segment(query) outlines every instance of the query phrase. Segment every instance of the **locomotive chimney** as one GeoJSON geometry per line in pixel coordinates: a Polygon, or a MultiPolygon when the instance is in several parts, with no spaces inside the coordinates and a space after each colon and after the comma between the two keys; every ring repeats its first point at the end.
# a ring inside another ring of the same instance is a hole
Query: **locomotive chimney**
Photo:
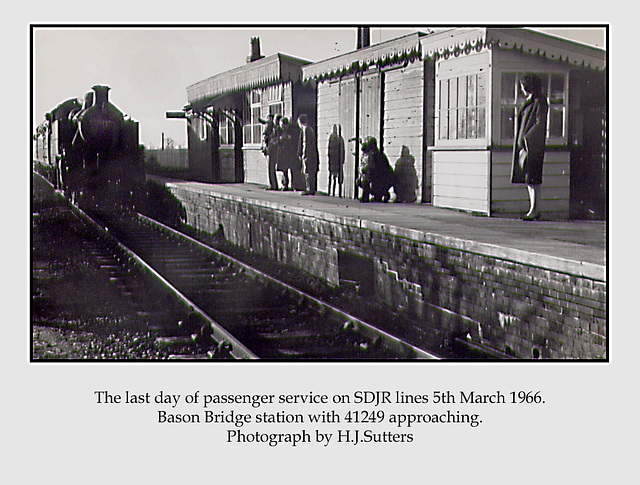
{"type": "Polygon", "coordinates": [[[102,85],[96,85],[92,87],[95,93],[95,104],[98,106],[102,106],[108,103],[108,93],[111,87],[102,85]]]}
{"type": "Polygon", "coordinates": [[[251,40],[251,51],[250,55],[247,59],[247,62],[253,62],[260,59],[264,58],[260,51],[260,38],[258,37],[252,37],[251,40]]]}
{"type": "Polygon", "coordinates": [[[358,27],[357,36],[357,49],[359,50],[370,46],[370,27],[358,27]]]}

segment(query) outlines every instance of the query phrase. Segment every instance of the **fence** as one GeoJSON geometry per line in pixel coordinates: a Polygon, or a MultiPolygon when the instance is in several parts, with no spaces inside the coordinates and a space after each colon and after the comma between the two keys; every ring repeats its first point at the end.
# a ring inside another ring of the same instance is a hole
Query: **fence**
{"type": "Polygon", "coordinates": [[[146,163],[149,165],[164,169],[181,170],[189,170],[188,153],[188,149],[166,149],[164,150],[158,149],[146,150],[146,163]]]}

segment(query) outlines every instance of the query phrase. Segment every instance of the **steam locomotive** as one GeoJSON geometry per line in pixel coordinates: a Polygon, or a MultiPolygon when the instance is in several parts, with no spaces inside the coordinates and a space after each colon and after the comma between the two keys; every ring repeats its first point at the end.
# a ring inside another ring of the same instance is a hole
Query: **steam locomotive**
{"type": "Polygon", "coordinates": [[[38,170],[44,174],[56,188],[61,190],[75,203],[135,205],[136,198],[144,183],[144,155],[139,143],[138,123],[124,114],[108,100],[109,86],[95,85],[85,96],[82,104],[75,98],[64,101],[45,116],[45,120],[37,127],[34,137],[34,157],[38,170]]]}

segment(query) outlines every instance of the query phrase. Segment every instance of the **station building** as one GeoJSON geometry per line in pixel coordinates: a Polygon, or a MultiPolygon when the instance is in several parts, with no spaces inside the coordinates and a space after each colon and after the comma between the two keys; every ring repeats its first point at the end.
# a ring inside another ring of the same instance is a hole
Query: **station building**
{"type": "Polygon", "coordinates": [[[257,186],[197,184],[168,180],[164,184],[184,206],[188,225],[211,234],[221,230],[229,242],[276,261],[296,267],[335,286],[356,285],[358,291],[409,316],[426,332],[435,329],[437,339],[462,341],[517,358],[600,359],[607,356],[607,279],[605,243],[594,243],[603,224],[587,222],[533,223],[507,219],[522,214],[528,205],[526,188],[510,184],[512,143],[515,113],[522,100],[517,90],[521,74],[534,71],[544,79],[550,105],[541,207],[544,219],[606,219],[607,115],[606,56],[605,51],[525,29],[497,28],[455,28],[433,32],[419,32],[370,46],[360,31],[356,50],[314,63],[278,54],[256,60],[188,87],[189,104],[180,117],[188,119],[190,164],[199,181],[246,182],[268,186],[267,164],[260,145],[263,125],[254,121],[273,112],[292,117],[307,112],[318,135],[320,159],[319,190],[327,193],[327,146],[329,134],[337,127],[349,156],[345,165],[345,192],[353,199],[361,140],[375,135],[392,165],[406,177],[414,176],[415,204],[368,204],[322,197],[299,197],[294,193],[264,192],[257,186]],[[574,243],[566,240],[571,231],[580,235],[574,243]],[[478,218],[465,213],[504,217],[478,218]]]}
{"type": "Polygon", "coordinates": [[[541,75],[550,104],[543,188],[541,205],[546,217],[604,218],[606,196],[606,64],[604,51],[526,29],[502,28],[454,28],[434,33],[416,33],[304,66],[302,80],[316,82],[318,97],[318,136],[321,160],[320,190],[326,190],[326,177],[321,174],[328,164],[326,150],[321,150],[334,125],[338,125],[350,147],[345,164],[346,194],[355,195],[358,143],[367,136],[375,136],[401,179],[415,187],[415,201],[492,216],[518,216],[528,208],[526,191],[510,182],[514,118],[523,95],[518,90],[520,76],[529,71],[541,75]]]}
{"type": "Polygon", "coordinates": [[[549,102],[547,137],[541,207],[546,217],[605,218],[607,152],[606,147],[606,58],[605,51],[525,29],[503,28],[456,28],[421,39],[424,62],[435,62],[435,143],[428,146],[434,205],[478,212],[493,216],[517,216],[529,208],[525,190],[510,182],[515,114],[523,99],[519,87],[519,79],[525,72],[532,72],[542,77],[544,90],[549,102]]]}
{"type": "Polygon", "coordinates": [[[412,200],[430,202],[429,184],[425,182],[424,144],[433,128],[432,117],[423,111],[430,105],[425,98],[428,94],[425,90],[427,75],[427,68],[422,58],[420,39],[427,34],[415,33],[403,37],[371,46],[364,35],[355,51],[302,67],[304,81],[315,83],[317,88],[317,134],[320,156],[319,190],[327,192],[328,178],[328,165],[327,142],[335,125],[345,145],[344,178],[344,194],[348,197],[357,197],[356,181],[361,143],[367,136],[374,136],[394,167],[403,156],[411,172],[407,177],[406,183],[411,185],[415,194],[412,200]]]}
{"type": "Polygon", "coordinates": [[[266,119],[269,114],[285,116],[293,122],[300,113],[306,113],[315,127],[315,88],[301,83],[301,67],[310,62],[305,60],[279,53],[265,57],[261,55],[259,38],[251,38],[251,54],[245,64],[229,71],[217,74],[187,87],[188,102],[183,115],[168,112],[167,117],[185,117],[187,121],[187,135],[190,176],[196,180],[206,182],[242,182],[268,185],[267,165],[262,150],[262,135],[264,126],[259,120],[266,119]]]}
{"type": "Polygon", "coordinates": [[[263,125],[257,120],[273,112],[294,120],[301,113],[306,113],[317,133],[320,158],[319,191],[328,192],[328,137],[337,128],[344,144],[344,195],[355,198],[361,142],[368,136],[374,136],[396,170],[398,181],[411,188],[413,201],[490,216],[517,217],[529,208],[525,187],[511,184],[510,177],[515,114],[522,101],[518,80],[526,71],[541,75],[550,104],[541,206],[544,218],[602,219],[606,218],[607,116],[606,54],[604,50],[522,28],[464,27],[411,34],[371,46],[367,29],[359,29],[356,50],[314,63],[282,54],[261,57],[259,39],[252,39],[252,52],[245,65],[213,76],[188,87],[187,119],[190,169],[194,179],[207,182],[244,182],[268,185],[267,166],[261,148],[263,125]]]}

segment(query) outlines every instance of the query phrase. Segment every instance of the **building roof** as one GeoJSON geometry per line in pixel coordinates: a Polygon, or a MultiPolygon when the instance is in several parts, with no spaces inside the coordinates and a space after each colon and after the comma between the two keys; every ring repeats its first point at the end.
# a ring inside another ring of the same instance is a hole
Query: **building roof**
{"type": "Polygon", "coordinates": [[[527,54],[542,56],[552,60],[560,60],[578,66],[601,70],[606,69],[606,52],[602,49],[571,41],[565,39],[523,28],[456,28],[437,33],[421,39],[422,51],[424,58],[438,58],[468,54],[473,51],[480,51],[485,48],[495,48],[519,50],[527,54]]]}
{"type": "Polygon", "coordinates": [[[222,95],[243,91],[289,81],[295,82],[301,80],[301,66],[310,63],[308,61],[283,54],[277,53],[205,79],[187,87],[188,100],[190,104],[199,104],[216,98],[222,95]]]}
{"type": "Polygon", "coordinates": [[[566,61],[574,65],[600,70],[606,68],[606,55],[605,50],[523,28],[458,27],[439,32],[427,34],[418,32],[394,39],[362,49],[353,51],[328,59],[305,65],[302,69],[304,81],[333,79],[360,70],[364,70],[373,65],[384,66],[418,58],[437,58],[462,55],[488,48],[517,49],[529,54],[543,56],[549,59],[566,61]]]}
{"type": "Polygon", "coordinates": [[[421,50],[420,39],[428,34],[417,32],[378,44],[343,54],[335,57],[310,64],[303,67],[303,81],[331,79],[359,70],[363,70],[372,65],[379,65],[383,66],[419,57],[421,50]]]}

